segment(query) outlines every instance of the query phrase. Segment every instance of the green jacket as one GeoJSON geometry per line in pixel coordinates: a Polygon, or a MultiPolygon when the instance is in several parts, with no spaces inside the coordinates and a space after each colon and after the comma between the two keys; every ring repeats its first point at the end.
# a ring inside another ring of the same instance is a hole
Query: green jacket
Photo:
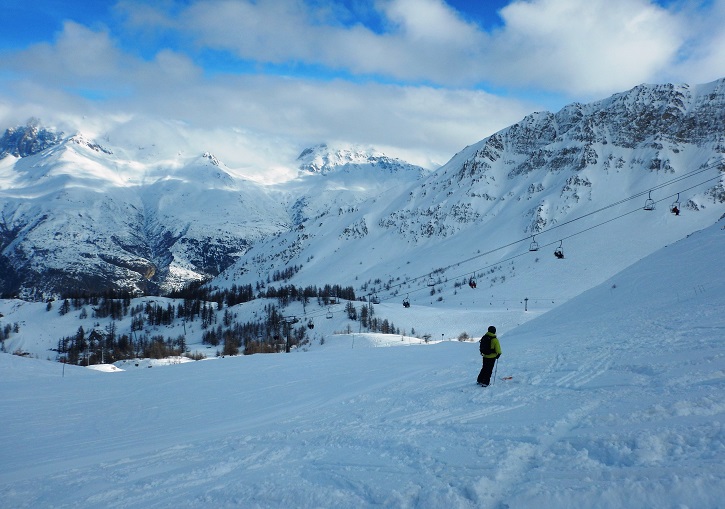
{"type": "Polygon", "coordinates": [[[490,354],[484,355],[482,353],[482,357],[487,358],[495,358],[502,353],[500,344],[498,339],[494,333],[488,332],[483,336],[488,338],[492,341],[491,345],[494,352],[490,354]]]}

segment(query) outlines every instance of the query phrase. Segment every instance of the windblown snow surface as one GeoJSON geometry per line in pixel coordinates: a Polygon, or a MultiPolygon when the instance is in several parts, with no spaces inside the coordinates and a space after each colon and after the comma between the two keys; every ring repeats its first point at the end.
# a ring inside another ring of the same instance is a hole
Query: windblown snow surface
{"type": "MultiPolygon", "coordinates": [[[[659,251],[584,294],[515,328],[498,328],[503,349],[494,386],[483,389],[474,384],[480,362],[476,343],[451,340],[415,345],[396,336],[334,336],[307,352],[222,358],[151,369],[115,366],[112,373],[67,366],[40,360],[0,354],[3,394],[0,400],[0,504],[4,508],[338,508],[375,507],[408,508],[725,508],[725,274],[722,269],[725,251],[724,220],[659,251]]],[[[484,328],[492,318],[484,308],[479,316],[484,328]]]]}

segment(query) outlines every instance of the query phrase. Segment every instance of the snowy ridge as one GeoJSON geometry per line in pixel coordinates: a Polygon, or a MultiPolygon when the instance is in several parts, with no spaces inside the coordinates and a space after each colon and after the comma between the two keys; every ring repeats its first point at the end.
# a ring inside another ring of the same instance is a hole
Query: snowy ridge
{"type": "MultiPolygon", "coordinates": [[[[503,350],[495,384],[484,390],[473,383],[480,364],[476,343],[452,340],[397,348],[370,348],[400,343],[400,337],[330,335],[324,345],[291,354],[226,358],[151,369],[127,365],[113,374],[72,367],[40,360],[0,354],[0,369],[9,397],[0,400],[5,429],[0,438],[0,494],[6,507],[230,507],[418,507],[422,509],[492,507],[588,508],[673,507],[717,508],[725,496],[725,434],[725,353],[721,335],[725,327],[725,278],[721,270],[725,223],[721,222],[661,249],[580,296],[518,327],[498,326],[503,350]]],[[[510,312],[479,310],[478,323],[501,325],[510,312]]],[[[413,305],[408,311],[421,321],[430,310],[413,305]]],[[[447,313],[449,325],[463,311],[450,307],[447,313]]]]}
{"type": "MultiPolygon", "coordinates": [[[[17,160],[9,157],[0,162],[0,191],[2,214],[0,233],[1,261],[8,269],[0,280],[0,292],[32,298],[60,291],[94,292],[108,287],[151,293],[166,292],[194,281],[209,279],[223,271],[257,242],[288,230],[316,215],[329,212],[330,199],[354,205],[390,187],[420,179],[422,169],[378,154],[345,159],[345,163],[316,175],[307,174],[286,186],[271,189],[242,178],[212,154],[159,160],[140,148],[136,159],[125,158],[134,151],[101,145],[78,134],[57,140],[53,144],[17,160]]],[[[41,139],[36,127],[25,134],[25,138],[41,139]]]]}

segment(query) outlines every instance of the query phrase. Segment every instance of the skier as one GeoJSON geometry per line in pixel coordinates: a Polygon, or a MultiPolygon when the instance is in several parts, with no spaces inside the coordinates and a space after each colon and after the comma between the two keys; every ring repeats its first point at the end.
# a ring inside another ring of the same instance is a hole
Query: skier
{"type": "Polygon", "coordinates": [[[496,328],[493,326],[489,326],[486,334],[481,339],[481,344],[480,349],[482,357],[482,367],[477,378],[477,383],[485,388],[489,385],[492,372],[496,361],[501,356],[501,349],[499,341],[496,335],[496,328]]]}

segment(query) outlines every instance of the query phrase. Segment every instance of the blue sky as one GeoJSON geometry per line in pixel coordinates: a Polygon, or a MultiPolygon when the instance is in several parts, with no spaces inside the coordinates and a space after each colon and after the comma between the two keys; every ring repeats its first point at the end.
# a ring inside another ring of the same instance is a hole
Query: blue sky
{"type": "Polygon", "coordinates": [[[32,1],[4,0],[0,6],[0,129],[36,117],[66,130],[78,129],[119,143],[137,136],[183,139],[190,149],[212,150],[231,166],[263,169],[282,165],[307,144],[322,142],[359,143],[429,166],[445,162],[455,152],[539,109],[557,110],[570,102],[595,100],[643,83],[677,82],[702,83],[725,77],[725,0],[479,0],[208,0],[32,1]]]}

